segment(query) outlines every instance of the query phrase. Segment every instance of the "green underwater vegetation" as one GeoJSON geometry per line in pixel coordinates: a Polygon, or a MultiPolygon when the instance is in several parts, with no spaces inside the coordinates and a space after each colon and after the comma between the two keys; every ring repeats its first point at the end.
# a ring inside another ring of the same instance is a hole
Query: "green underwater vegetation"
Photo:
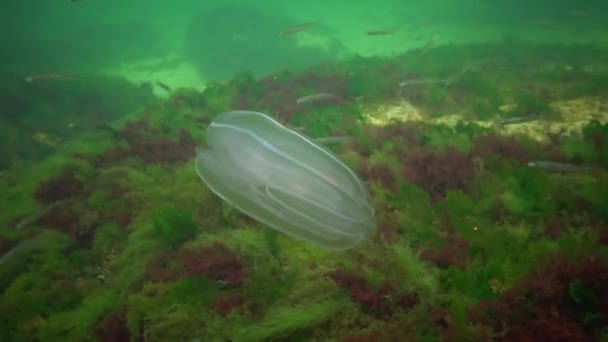
{"type": "Polygon", "coordinates": [[[101,75],[17,88],[10,73],[0,73],[1,105],[26,114],[4,116],[0,128],[8,158],[1,163],[0,260],[0,341],[383,341],[532,341],[547,336],[566,336],[569,341],[600,340],[608,336],[608,132],[608,68],[605,51],[579,46],[540,46],[509,41],[504,43],[437,47],[423,54],[414,51],[388,58],[354,58],[338,63],[282,72],[259,78],[244,72],[228,82],[209,84],[205,90],[176,89],[167,100],[154,97],[150,88],[101,75]],[[235,109],[260,111],[314,138],[345,136],[353,138],[328,147],[366,182],[377,217],[373,235],[354,249],[339,253],[326,251],[268,228],[227,205],[200,181],[193,164],[195,149],[204,141],[206,127],[218,113],[235,109]],[[93,106],[78,110],[78,132],[51,118],[67,118],[91,94],[103,94],[93,106]],[[298,99],[318,92],[334,95],[321,103],[298,103],[298,99]],[[533,115],[536,121],[502,126],[500,120],[533,115]],[[531,166],[533,161],[552,161],[563,167],[562,171],[531,166]],[[539,60],[550,54],[551,58],[539,68],[539,60]],[[420,79],[442,79],[450,82],[424,82],[420,79]]]}

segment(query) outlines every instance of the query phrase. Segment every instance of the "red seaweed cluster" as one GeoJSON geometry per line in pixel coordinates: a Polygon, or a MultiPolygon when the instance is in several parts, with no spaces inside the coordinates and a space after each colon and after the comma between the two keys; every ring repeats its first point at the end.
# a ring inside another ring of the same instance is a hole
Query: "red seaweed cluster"
{"type": "Polygon", "coordinates": [[[474,141],[474,145],[471,151],[471,156],[480,158],[486,161],[493,156],[498,156],[502,158],[516,160],[520,162],[526,161],[530,159],[530,155],[524,147],[519,141],[512,137],[492,133],[476,137],[474,141]]]}
{"type": "Polygon", "coordinates": [[[387,139],[400,138],[404,140],[409,146],[418,146],[422,143],[420,137],[421,131],[420,127],[418,123],[409,121],[410,122],[398,122],[392,123],[382,128],[384,131],[384,141],[387,139]]]}
{"type": "Polygon", "coordinates": [[[78,196],[83,191],[83,182],[76,177],[73,171],[65,167],[58,175],[41,182],[34,192],[34,198],[42,202],[49,204],[58,201],[78,196]]]}
{"type": "Polygon", "coordinates": [[[604,245],[608,245],[608,221],[602,221],[598,223],[597,222],[596,226],[599,231],[599,242],[604,245]]]}
{"type": "Polygon", "coordinates": [[[201,275],[213,280],[219,281],[227,285],[234,286],[242,284],[246,275],[244,268],[237,253],[231,250],[221,243],[217,241],[210,245],[182,251],[175,253],[169,253],[161,255],[149,262],[146,273],[147,278],[153,281],[164,282],[197,275],[201,275]]]}
{"type": "Polygon", "coordinates": [[[399,228],[397,223],[392,220],[384,219],[386,220],[379,220],[378,225],[374,232],[374,240],[377,241],[395,242],[400,234],[399,228]]]}
{"type": "Polygon", "coordinates": [[[179,138],[177,142],[171,140],[165,137],[152,137],[130,141],[131,153],[142,159],[145,163],[152,164],[169,164],[187,161],[191,159],[194,154],[195,144],[189,132],[184,129],[180,129],[179,138]]]}
{"type": "Polygon", "coordinates": [[[595,328],[608,325],[608,294],[605,289],[608,282],[608,262],[600,257],[590,257],[574,262],[565,260],[562,256],[554,256],[541,268],[530,273],[513,287],[503,292],[497,301],[484,300],[472,307],[469,313],[473,321],[492,328],[494,336],[504,341],[592,341],[595,328]]]}
{"type": "Polygon", "coordinates": [[[331,272],[329,275],[336,284],[345,290],[350,296],[352,300],[360,304],[362,308],[371,314],[379,318],[384,319],[390,317],[393,313],[393,306],[405,308],[410,308],[414,306],[418,303],[418,299],[412,295],[399,295],[395,296],[394,286],[387,282],[382,285],[376,290],[369,284],[365,278],[353,272],[339,269],[331,272]]]}
{"type": "Polygon", "coordinates": [[[475,171],[474,166],[469,155],[459,151],[452,147],[448,147],[444,152],[435,152],[426,148],[422,148],[415,151],[410,154],[405,163],[406,166],[402,169],[402,174],[404,178],[422,188],[430,194],[433,200],[438,200],[444,197],[449,190],[464,190],[475,175],[475,171]]]}
{"type": "Polygon", "coordinates": [[[94,163],[99,166],[106,165],[110,165],[132,156],[137,157],[149,164],[157,164],[164,165],[187,161],[191,159],[194,154],[195,143],[190,133],[186,130],[182,128],[179,132],[179,136],[177,141],[172,140],[161,134],[167,133],[159,129],[150,127],[149,122],[143,118],[139,120],[127,122],[121,134],[128,144],[128,147],[114,147],[107,150],[102,154],[95,158],[94,163]]]}
{"type": "Polygon", "coordinates": [[[454,266],[459,268],[465,270],[467,266],[469,251],[469,243],[465,239],[455,235],[449,235],[443,242],[441,247],[434,249],[426,249],[420,255],[422,259],[433,262],[437,267],[445,269],[451,266],[454,266]]]}
{"type": "Polygon", "coordinates": [[[397,180],[393,172],[389,166],[384,164],[377,164],[370,167],[368,165],[366,168],[366,163],[362,163],[360,173],[361,177],[367,181],[371,180],[377,182],[385,188],[393,192],[397,190],[397,180]]]}
{"type": "Polygon", "coordinates": [[[185,250],[178,255],[178,259],[182,262],[187,276],[199,275],[203,275],[207,277],[224,283],[232,286],[239,285],[245,280],[245,271],[238,255],[219,242],[217,241],[210,245],[191,250],[185,250]]]}
{"type": "Polygon", "coordinates": [[[243,305],[243,301],[242,297],[236,294],[223,294],[225,295],[220,295],[214,299],[212,305],[215,310],[222,316],[226,316],[235,309],[239,308],[243,305]]]}
{"type": "Polygon", "coordinates": [[[233,107],[237,109],[245,109],[264,110],[278,116],[286,123],[290,122],[295,112],[303,109],[306,105],[296,103],[298,98],[318,93],[326,93],[334,95],[329,99],[325,99],[324,103],[335,104],[341,104],[345,103],[344,97],[347,84],[347,78],[344,74],[330,73],[325,74],[317,73],[306,73],[298,75],[294,75],[287,73],[278,75],[274,75],[255,81],[251,80],[242,83],[238,85],[238,93],[234,100],[233,107]]]}
{"type": "Polygon", "coordinates": [[[79,242],[80,245],[84,247],[90,247],[93,241],[95,228],[98,221],[98,216],[93,212],[80,212],[74,208],[65,203],[61,203],[61,204],[54,206],[38,219],[37,224],[63,232],[73,239],[79,242]],[[89,216],[95,219],[93,220],[88,220],[89,216]],[[86,215],[86,219],[82,218],[86,215]]]}
{"type": "Polygon", "coordinates": [[[124,312],[115,312],[106,316],[100,321],[97,324],[95,331],[95,336],[99,342],[127,342],[131,341],[130,334],[124,312]]]}
{"type": "Polygon", "coordinates": [[[5,253],[9,251],[13,248],[15,244],[14,241],[8,239],[3,237],[0,237],[0,256],[4,255],[5,253]]]}
{"type": "Polygon", "coordinates": [[[84,246],[90,246],[93,238],[96,227],[105,222],[113,221],[121,228],[127,227],[131,222],[133,215],[132,209],[129,203],[111,203],[98,207],[83,206],[87,201],[69,201],[57,202],[67,199],[76,197],[85,198],[98,190],[103,190],[112,198],[121,198],[128,188],[113,179],[99,182],[94,180],[86,185],[75,176],[73,171],[65,168],[60,174],[40,183],[34,194],[35,198],[49,204],[35,221],[41,225],[64,232],[73,239],[80,242],[84,246]]]}
{"type": "Polygon", "coordinates": [[[177,253],[173,252],[169,252],[157,256],[150,260],[146,266],[145,278],[154,282],[170,282],[179,279],[183,277],[183,266],[180,262],[176,260],[177,253]]]}

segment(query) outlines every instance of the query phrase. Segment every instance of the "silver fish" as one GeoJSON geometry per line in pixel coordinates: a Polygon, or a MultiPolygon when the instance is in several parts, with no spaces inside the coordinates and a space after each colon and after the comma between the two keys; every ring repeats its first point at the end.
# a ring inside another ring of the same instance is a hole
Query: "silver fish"
{"type": "Polygon", "coordinates": [[[31,215],[21,220],[16,224],[15,228],[19,230],[34,224],[41,218],[51,210],[56,207],[63,202],[61,201],[57,201],[52,203],[51,204],[41,208],[35,212],[31,215]]]}
{"type": "Polygon", "coordinates": [[[551,172],[572,173],[587,173],[592,171],[592,168],[584,166],[579,166],[571,164],[565,163],[556,162],[548,161],[531,161],[526,164],[530,167],[536,168],[544,170],[551,172]]]}
{"type": "Polygon", "coordinates": [[[296,103],[299,105],[313,104],[314,103],[330,100],[334,98],[335,97],[333,94],[329,93],[317,93],[311,95],[305,96],[298,99],[297,99],[296,103]]]}
{"type": "Polygon", "coordinates": [[[527,115],[529,116],[516,117],[508,118],[500,120],[500,124],[504,126],[507,125],[517,124],[529,122],[534,121],[538,119],[538,116],[534,115],[527,115]]]}
{"type": "Polygon", "coordinates": [[[410,86],[426,84],[443,83],[447,81],[443,79],[427,78],[422,78],[420,79],[413,79],[405,81],[403,81],[399,83],[399,87],[403,87],[410,86]]]}

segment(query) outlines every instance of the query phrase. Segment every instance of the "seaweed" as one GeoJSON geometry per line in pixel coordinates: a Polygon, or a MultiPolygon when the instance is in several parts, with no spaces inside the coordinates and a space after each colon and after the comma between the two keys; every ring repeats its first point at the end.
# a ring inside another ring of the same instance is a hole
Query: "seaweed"
{"type": "Polygon", "coordinates": [[[202,247],[192,250],[184,250],[176,257],[183,263],[186,276],[203,275],[209,278],[217,281],[229,286],[236,286],[242,284],[246,276],[245,270],[236,253],[230,250],[220,242],[218,240],[209,246],[202,247]]]}
{"type": "Polygon", "coordinates": [[[524,117],[531,116],[538,117],[555,116],[548,101],[541,96],[533,93],[519,94],[515,99],[515,107],[511,110],[504,114],[507,117],[524,117]]]}
{"type": "Polygon", "coordinates": [[[381,293],[384,291],[373,289],[363,277],[355,273],[342,270],[335,270],[328,275],[341,287],[345,289],[349,294],[352,300],[360,304],[364,309],[381,318],[392,315],[392,310],[386,297],[381,293]]]}
{"type": "MultiPolygon", "coordinates": [[[[594,331],[588,331],[583,322],[591,322],[587,320],[581,320],[581,313],[575,308],[583,303],[592,305],[585,308],[592,311],[595,304],[603,300],[595,301],[591,298],[602,295],[600,290],[608,269],[608,264],[602,257],[590,257],[575,261],[568,261],[561,257],[555,257],[535,271],[530,273],[512,288],[504,291],[496,302],[481,301],[470,310],[471,316],[476,322],[491,326],[495,333],[503,333],[506,340],[538,339],[541,335],[554,336],[559,340],[567,340],[574,339],[582,341],[593,340],[592,335],[594,331]],[[509,308],[520,308],[513,311],[509,308]]],[[[595,318],[591,321],[594,325],[606,319],[606,312],[598,312],[595,318]]]]}
{"type": "Polygon", "coordinates": [[[471,155],[474,158],[480,158],[484,161],[484,165],[492,166],[492,159],[499,159],[497,158],[514,160],[520,163],[530,160],[530,154],[522,144],[520,141],[512,137],[492,133],[477,136],[474,140],[471,155]]]}
{"type": "Polygon", "coordinates": [[[168,340],[237,340],[454,341],[601,340],[607,337],[606,248],[608,241],[608,191],[605,104],[593,97],[576,103],[597,105],[597,112],[557,120],[548,101],[567,98],[589,89],[585,96],[601,94],[605,50],[574,46],[539,46],[514,42],[432,48],[422,58],[418,51],[382,58],[356,58],[305,70],[291,69],[264,74],[242,73],[226,83],[208,83],[204,91],[175,88],[167,99],[148,101],[152,86],[110,81],[101,87],[117,87],[97,94],[94,76],[61,82],[22,83],[19,73],[0,73],[0,107],[4,109],[0,131],[7,139],[1,180],[6,210],[0,216],[0,313],[0,339],[10,341],[41,340],[168,340]],[[327,252],[261,225],[228,205],[202,184],[189,163],[206,127],[217,113],[232,109],[260,110],[293,127],[300,126],[310,137],[349,136],[351,141],[330,148],[365,181],[376,212],[376,229],[367,241],[344,253],[327,252]],[[502,128],[490,123],[505,104],[516,105],[506,116],[537,115],[548,120],[547,142],[540,142],[521,125],[502,128]],[[406,99],[417,108],[421,121],[398,118],[379,126],[365,122],[385,109],[403,105],[406,99]],[[582,174],[548,173],[526,165],[538,159],[586,166],[590,172],[582,174]],[[444,79],[467,66],[456,81],[399,87],[400,82],[444,79]],[[333,94],[323,103],[296,100],[319,92],[333,94]],[[119,91],[117,108],[106,102],[119,91]],[[31,217],[37,218],[24,227],[18,223],[31,217]],[[567,125],[568,134],[552,133],[567,125]],[[589,116],[598,120],[582,123],[589,116]]]}
{"type": "Polygon", "coordinates": [[[299,331],[304,336],[306,336],[303,331],[322,325],[323,323],[331,320],[344,306],[344,301],[337,299],[327,299],[321,302],[305,303],[301,303],[296,305],[281,307],[274,310],[267,315],[260,321],[242,327],[235,335],[241,341],[258,341],[270,338],[278,338],[297,339],[299,331]]]}
{"type": "Polygon", "coordinates": [[[127,342],[131,341],[131,334],[128,328],[124,311],[117,311],[107,315],[101,320],[98,322],[95,328],[95,335],[98,341],[103,342],[127,342]]]}
{"type": "Polygon", "coordinates": [[[83,189],[83,182],[78,178],[76,176],[74,171],[68,168],[64,168],[59,174],[40,183],[34,193],[34,197],[40,201],[49,204],[70,198],[76,197],[82,193],[83,189]]]}
{"type": "Polygon", "coordinates": [[[422,188],[430,194],[433,200],[438,200],[444,197],[448,190],[463,189],[464,191],[475,175],[475,170],[469,156],[449,146],[444,152],[438,153],[428,149],[420,149],[412,153],[406,162],[404,167],[401,172],[404,178],[422,188]]]}
{"type": "Polygon", "coordinates": [[[243,306],[243,299],[241,296],[233,294],[234,295],[228,294],[224,295],[221,295],[215,298],[212,305],[217,312],[222,316],[226,316],[232,312],[232,311],[237,309],[243,306]]]}
{"type": "Polygon", "coordinates": [[[451,266],[457,267],[461,269],[466,269],[468,260],[469,244],[467,241],[457,236],[450,236],[446,238],[441,247],[434,249],[426,249],[420,255],[422,259],[430,261],[441,268],[447,268],[451,266]]]}
{"type": "Polygon", "coordinates": [[[158,236],[169,248],[173,248],[193,237],[198,229],[198,227],[189,214],[183,210],[173,207],[166,207],[166,208],[159,210],[153,218],[154,227],[154,231],[158,236]]]}

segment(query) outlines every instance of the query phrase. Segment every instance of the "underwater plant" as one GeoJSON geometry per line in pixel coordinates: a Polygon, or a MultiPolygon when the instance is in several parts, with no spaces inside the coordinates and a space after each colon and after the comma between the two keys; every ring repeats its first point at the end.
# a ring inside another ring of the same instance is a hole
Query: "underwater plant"
{"type": "Polygon", "coordinates": [[[243,266],[237,254],[229,249],[221,242],[215,241],[212,245],[192,250],[183,250],[177,257],[184,265],[185,274],[188,276],[203,275],[210,279],[220,281],[224,284],[234,286],[241,284],[246,276],[243,266]]]}
{"type": "Polygon", "coordinates": [[[406,179],[422,188],[430,194],[433,199],[437,200],[443,198],[449,190],[465,189],[475,175],[475,170],[469,155],[461,152],[450,146],[443,153],[438,153],[426,148],[419,149],[411,154],[406,163],[407,166],[402,169],[402,174],[406,179]]]}
{"type": "Polygon", "coordinates": [[[591,336],[597,332],[592,329],[605,324],[607,319],[606,294],[604,290],[608,274],[608,265],[602,257],[590,257],[574,260],[567,260],[562,256],[554,255],[518,282],[515,286],[504,291],[496,301],[482,300],[470,309],[469,315],[474,322],[490,327],[494,334],[503,334],[505,340],[540,340],[547,336],[554,336],[556,341],[589,341],[596,340],[591,336]]]}
{"type": "Polygon", "coordinates": [[[542,117],[552,113],[552,110],[547,100],[543,99],[540,95],[530,94],[523,94],[518,96],[515,100],[517,105],[511,110],[506,113],[506,117],[525,117],[529,116],[538,117],[542,117]]]}
{"type": "Polygon", "coordinates": [[[285,127],[262,113],[243,111],[234,111],[221,114],[210,124],[207,134],[210,150],[197,153],[196,169],[199,176],[215,193],[253,218],[289,235],[331,250],[343,250],[353,247],[371,234],[374,223],[374,210],[369,201],[369,196],[362,181],[349,168],[326,149],[317,145],[308,138],[285,127]]]}
{"type": "Polygon", "coordinates": [[[158,212],[153,219],[155,233],[159,235],[160,238],[170,246],[177,246],[194,235],[198,228],[190,215],[182,210],[174,207],[166,207],[158,212]]]}
{"type": "Polygon", "coordinates": [[[40,201],[48,204],[76,196],[82,192],[83,188],[83,182],[77,178],[73,170],[66,168],[64,168],[59,174],[44,181],[39,184],[34,193],[35,198],[40,201]]]}

